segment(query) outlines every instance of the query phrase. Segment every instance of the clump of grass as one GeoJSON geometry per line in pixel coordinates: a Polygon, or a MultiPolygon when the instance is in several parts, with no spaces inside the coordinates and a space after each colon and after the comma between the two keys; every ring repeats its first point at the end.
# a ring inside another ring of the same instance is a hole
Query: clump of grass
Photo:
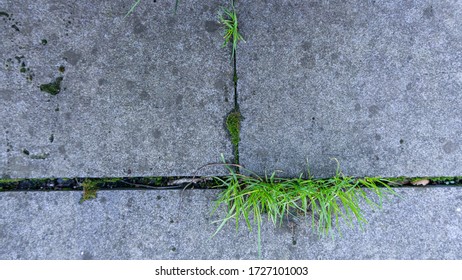
{"type": "Polygon", "coordinates": [[[387,180],[379,178],[356,178],[344,176],[338,168],[335,177],[324,179],[305,178],[301,175],[297,178],[278,178],[275,172],[268,176],[261,177],[241,167],[241,171],[247,172],[251,175],[237,173],[230,165],[225,165],[229,171],[229,175],[215,179],[219,188],[224,188],[216,201],[214,212],[224,205],[227,210],[225,217],[221,221],[214,235],[218,233],[228,221],[234,220],[236,229],[238,229],[241,218],[250,230],[252,230],[252,224],[256,224],[258,233],[258,249],[261,256],[261,226],[264,214],[276,226],[281,225],[285,217],[298,214],[311,219],[311,227],[322,236],[331,233],[333,228],[338,228],[340,219],[344,219],[349,226],[353,226],[356,220],[360,227],[367,222],[360,208],[360,201],[364,200],[370,207],[380,208],[385,192],[394,193],[388,184],[387,180]],[[377,202],[368,197],[366,190],[369,190],[379,198],[377,202]]]}
{"type": "Polygon", "coordinates": [[[223,8],[219,16],[220,23],[224,25],[225,30],[223,47],[227,46],[229,42],[232,42],[232,51],[231,58],[234,58],[236,51],[238,42],[241,40],[245,42],[245,41],[239,32],[238,27],[238,20],[236,11],[233,3],[231,9],[223,8]]]}

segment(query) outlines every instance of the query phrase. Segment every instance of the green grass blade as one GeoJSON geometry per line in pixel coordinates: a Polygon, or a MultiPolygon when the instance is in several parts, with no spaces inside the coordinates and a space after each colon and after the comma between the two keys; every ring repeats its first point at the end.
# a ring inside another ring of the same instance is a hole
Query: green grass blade
{"type": "Polygon", "coordinates": [[[132,13],[141,1],[142,0],[136,0],[132,5],[130,9],[124,17],[124,19],[132,13]]]}

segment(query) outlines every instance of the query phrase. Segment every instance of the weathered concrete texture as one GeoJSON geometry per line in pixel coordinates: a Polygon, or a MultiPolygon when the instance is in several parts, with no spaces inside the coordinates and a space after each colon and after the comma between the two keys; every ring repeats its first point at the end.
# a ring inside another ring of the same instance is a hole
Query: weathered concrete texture
{"type": "Polygon", "coordinates": [[[238,52],[239,100],[243,118],[240,149],[241,164],[260,173],[277,169],[285,170],[287,175],[296,176],[306,169],[307,160],[313,176],[332,176],[337,165],[330,158],[337,158],[346,174],[357,176],[421,176],[462,175],[462,97],[462,3],[458,1],[300,1],[293,0],[267,1],[264,5],[258,1],[242,0],[238,5],[241,31],[247,42],[240,44],[238,52]]]}
{"type": "MultiPolygon", "coordinates": [[[[210,214],[217,192],[208,190],[180,191],[100,191],[97,199],[79,204],[80,194],[76,192],[20,192],[0,193],[1,210],[0,215],[0,259],[258,259],[256,233],[250,233],[243,227],[236,233],[233,222],[226,226],[215,237],[210,238],[218,226],[211,223],[224,213],[210,214]]],[[[265,221],[262,231],[263,258],[268,259],[462,259],[462,196],[459,188],[441,188],[398,189],[401,198],[393,197],[386,201],[382,210],[371,210],[364,205],[364,214],[369,222],[362,231],[341,225],[343,235],[333,238],[319,238],[302,223],[295,221],[296,226],[292,229],[287,223],[277,229],[265,221]]]]}
{"type": "MultiPolygon", "coordinates": [[[[197,168],[205,164],[218,161],[222,152],[227,158],[232,156],[232,148],[224,127],[225,116],[233,107],[232,65],[229,50],[221,48],[222,35],[217,22],[217,10],[227,1],[184,1],[174,15],[174,1],[143,1],[131,17],[123,18],[132,4],[131,0],[83,1],[26,0],[19,5],[16,1],[0,0],[0,27],[2,38],[0,42],[0,126],[1,132],[0,175],[14,177],[49,177],[100,176],[192,175],[197,168]],[[58,77],[63,77],[60,93],[54,95],[40,90],[41,85],[55,82],[58,77]]],[[[202,174],[219,173],[221,169],[203,169],[202,174]]]]}

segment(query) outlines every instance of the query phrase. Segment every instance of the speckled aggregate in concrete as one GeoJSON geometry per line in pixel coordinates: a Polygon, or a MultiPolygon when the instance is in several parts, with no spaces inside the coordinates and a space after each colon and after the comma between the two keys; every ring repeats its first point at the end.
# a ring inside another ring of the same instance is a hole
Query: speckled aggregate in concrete
{"type": "MultiPolygon", "coordinates": [[[[99,191],[97,199],[79,204],[81,194],[77,192],[18,192],[0,193],[0,202],[2,206],[0,213],[0,259],[258,259],[256,232],[250,234],[243,225],[237,233],[232,222],[214,237],[210,238],[218,226],[212,222],[224,217],[221,210],[212,215],[213,202],[216,198],[217,191],[205,190],[179,191],[99,191]]],[[[459,188],[438,187],[434,188],[405,188],[397,191],[401,198],[391,197],[383,202],[383,210],[373,210],[362,204],[364,215],[369,222],[362,231],[356,228],[352,229],[341,223],[342,236],[319,238],[302,221],[294,220],[294,229],[287,222],[277,229],[265,219],[262,231],[262,258],[267,259],[462,259],[462,194],[459,188]]]]}
{"type": "MultiPolygon", "coordinates": [[[[24,0],[19,6],[17,1],[1,0],[0,5],[0,64],[0,177],[62,177],[157,176],[192,175],[202,165],[219,161],[221,152],[228,158],[232,158],[232,148],[224,126],[225,117],[233,107],[233,68],[228,50],[222,47],[222,33],[217,22],[217,11],[226,1],[185,1],[174,15],[174,1],[143,1],[132,15],[123,19],[133,1],[78,1],[24,0]],[[63,77],[60,93],[54,95],[41,91],[39,85],[52,83],[59,77],[63,77]]],[[[201,169],[202,174],[223,173],[222,169],[201,169]]]]}
{"type": "Polygon", "coordinates": [[[332,176],[337,164],[330,158],[337,158],[345,174],[356,176],[437,176],[462,174],[462,30],[462,3],[458,1],[299,1],[295,0],[267,1],[263,4],[258,1],[242,0],[237,4],[241,30],[246,42],[239,45],[237,58],[239,103],[243,118],[240,148],[240,160],[245,166],[260,173],[284,170],[286,176],[297,176],[309,166],[312,175],[319,177],[332,176]]]}

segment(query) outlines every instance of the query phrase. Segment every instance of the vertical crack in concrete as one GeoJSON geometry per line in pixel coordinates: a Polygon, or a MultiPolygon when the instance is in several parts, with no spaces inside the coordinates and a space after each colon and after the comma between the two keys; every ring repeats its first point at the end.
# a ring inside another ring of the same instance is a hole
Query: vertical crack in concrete
{"type": "MultiPolygon", "coordinates": [[[[240,164],[239,157],[239,146],[240,140],[241,122],[242,118],[239,107],[238,94],[238,85],[237,64],[237,46],[234,51],[233,62],[233,73],[234,95],[234,108],[233,112],[237,115],[239,119],[238,126],[238,141],[234,148],[235,162],[236,164],[240,164]]],[[[234,9],[236,2],[236,0],[232,0],[233,9],[234,9]]]]}
{"type": "Polygon", "coordinates": [[[233,61],[233,74],[234,94],[234,106],[233,113],[237,116],[239,120],[238,125],[238,135],[237,143],[234,148],[235,149],[234,153],[235,157],[235,163],[239,165],[239,145],[240,141],[241,121],[241,116],[239,107],[238,96],[238,90],[237,88],[238,84],[238,80],[236,62],[237,51],[235,50],[233,61]]]}
{"type": "MultiPolygon", "coordinates": [[[[231,52],[232,56],[233,72],[234,99],[234,104],[233,108],[226,117],[226,127],[228,131],[233,148],[233,158],[234,156],[233,163],[235,164],[239,164],[239,147],[240,137],[241,121],[242,117],[240,113],[239,107],[238,96],[238,88],[237,90],[238,85],[237,64],[237,50],[233,47],[231,52]]],[[[234,7],[236,1],[232,0],[231,3],[234,12],[235,11],[234,7]]]]}

